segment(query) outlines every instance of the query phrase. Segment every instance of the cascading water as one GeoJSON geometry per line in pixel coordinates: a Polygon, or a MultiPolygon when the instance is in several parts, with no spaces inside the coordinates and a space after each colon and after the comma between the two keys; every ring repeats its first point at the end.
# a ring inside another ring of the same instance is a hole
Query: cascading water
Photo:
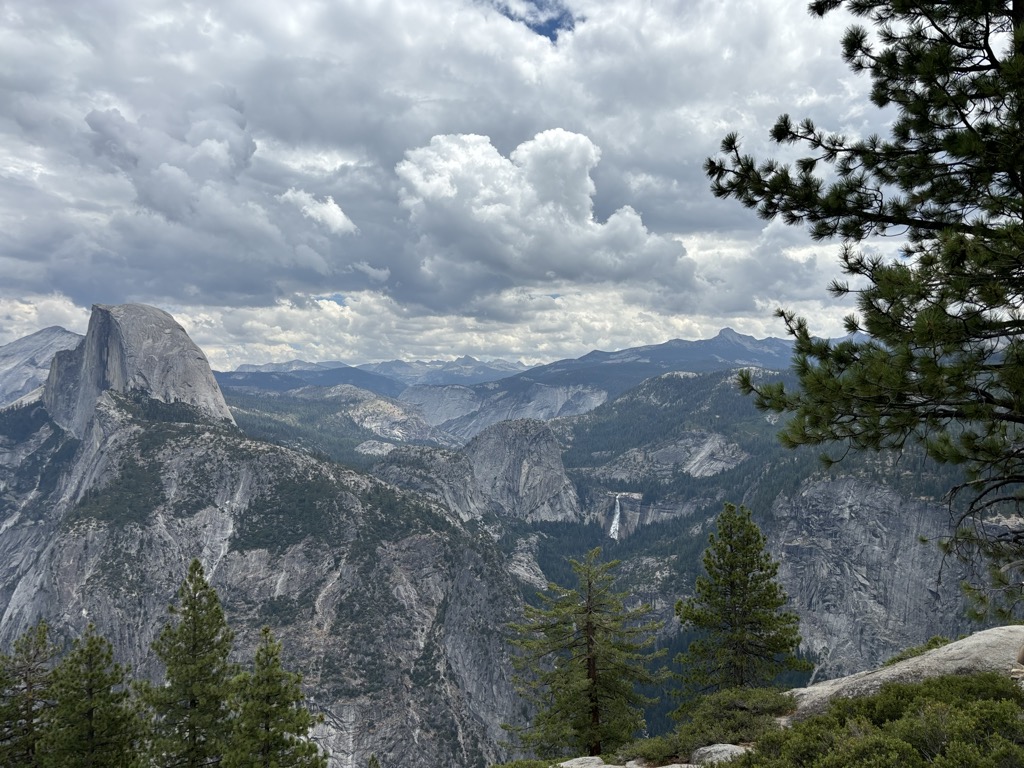
{"type": "Polygon", "coordinates": [[[619,494],[616,493],[613,519],[609,531],[609,537],[617,541],[619,536],[621,511],[619,498],[619,494]]]}

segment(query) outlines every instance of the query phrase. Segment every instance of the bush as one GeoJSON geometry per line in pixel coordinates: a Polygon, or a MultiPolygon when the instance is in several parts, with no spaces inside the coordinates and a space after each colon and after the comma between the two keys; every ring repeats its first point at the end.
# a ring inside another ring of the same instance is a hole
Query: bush
{"type": "Polygon", "coordinates": [[[860,768],[924,768],[925,762],[911,746],[897,738],[884,733],[871,733],[858,737],[852,738],[815,764],[819,768],[849,768],[854,765],[860,768]]]}
{"type": "Polygon", "coordinates": [[[1010,701],[1024,707],[1024,693],[1014,681],[1002,674],[992,672],[966,676],[946,676],[933,678],[917,683],[887,684],[874,696],[837,700],[829,710],[842,721],[861,715],[878,727],[915,712],[928,702],[933,701],[960,705],[976,701],[1010,701]]]}
{"type": "Polygon", "coordinates": [[[856,765],[871,768],[915,768],[919,766],[990,768],[1024,765],[1024,694],[1011,679],[994,672],[970,676],[947,676],[912,684],[892,684],[883,687],[877,695],[833,702],[827,714],[800,722],[788,730],[765,733],[758,741],[756,752],[742,758],[737,765],[764,768],[803,766],[810,768],[837,768],[856,765]]]}
{"type": "Polygon", "coordinates": [[[926,652],[946,645],[951,642],[950,638],[936,635],[922,644],[905,649],[896,655],[884,662],[883,666],[889,666],[908,659],[916,657],[926,652]]]}
{"type": "Polygon", "coordinates": [[[619,762],[626,762],[630,760],[641,760],[647,764],[664,765],[675,762],[680,753],[679,738],[674,734],[666,735],[639,740],[623,747],[617,752],[616,757],[619,762]]]}
{"type": "Polygon", "coordinates": [[[794,710],[794,702],[791,696],[776,689],[764,688],[733,688],[716,692],[690,702],[683,711],[684,721],[672,735],[635,742],[620,750],[617,756],[623,760],[640,759],[657,764],[680,762],[672,758],[687,758],[695,749],[717,743],[745,743],[757,741],[767,734],[778,730],[777,717],[794,710]]]}

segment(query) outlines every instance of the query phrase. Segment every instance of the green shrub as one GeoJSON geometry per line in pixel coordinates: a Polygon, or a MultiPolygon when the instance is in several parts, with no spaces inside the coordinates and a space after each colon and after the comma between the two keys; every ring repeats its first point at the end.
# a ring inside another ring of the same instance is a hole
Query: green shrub
{"type": "Polygon", "coordinates": [[[1024,753],[1019,745],[1013,744],[998,737],[993,737],[982,746],[974,743],[955,742],[949,745],[944,755],[938,757],[930,764],[936,768],[1015,768],[1024,764],[1024,753]]]}
{"type": "Polygon", "coordinates": [[[966,676],[946,676],[933,678],[916,683],[899,683],[887,684],[874,696],[837,700],[829,710],[842,721],[848,718],[862,716],[878,726],[899,719],[909,712],[917,711],[925,702],[934,701],[961,704],[974,701],[996,701],[1005,700],[1014,702],[1019,706],[1024,705],[1024,693],[1013,680],[999,673],[992,672],[966,676]]]}
{"type": "Polygon", "coordinates": [[[834,717],[823,715],[799,723],[792,729],[777,730],[765,733],[756,743],[756,752],[747,756],[741,762],[745,765],[756,765],[763,768],[789,768],[793,766],[812,766],[818,758],[835,750],[844,740],[844,729],[834,717]]]}
{"type": "Polygon", "coordinates": [[[923,758],[908,744],[893,736],[883,733],[869,733],[864,735],[852,738],[815,764],[817,768],[850,768],[855,765],[859,768],[923,768],[926,764],[923,758]]]}
{"type": "Polygon", "coordinates": [[[678,762],[676,759],[680,754],[679,738],[674,734],[660,736],[638,740],[619,749],[616,755],[617,762],[626,762],[630,760],[640,760],[647,764],[662,765],[678,762]]]}
{"type": "Polygon", "coordinates": [[[733,688],[716,692],[688,703],[683,713],[684,720],[673,733],[662,737],[635,742],[619,750],[618,757],[623,761],[639,759],[656,764],[684,761],[695,749],[717,743],[744,743],[757,741],[770,732],[778,730],[776,717],[792,711],[795,705],[791,696],[776,689],[764,688],[733,688]]]}
{"type": "Polygon", "coordinates": [[[936,635],[922,644],[905,649],[896,655],[884,662],[883,666],[889,666],[905,660],[919,656],[926,652],[946,645],[951,642],[950,638],[936,635]]]}
{"type": "Polygon", "coordinates": [[[872,696],[834,701],[827,714],[799,722],[784,731],[767,732],[758,740],[756,752],[742,758],[737,765],[761,768],[839,768],[847,766],[874,768],[915,768],[919,766],[939,766],[943,768],[1007,768],[1024,765],[1024,694],[1013,681],[997,672],[976,675],[940,677],[913,684],[889,684],[872,696]]]}

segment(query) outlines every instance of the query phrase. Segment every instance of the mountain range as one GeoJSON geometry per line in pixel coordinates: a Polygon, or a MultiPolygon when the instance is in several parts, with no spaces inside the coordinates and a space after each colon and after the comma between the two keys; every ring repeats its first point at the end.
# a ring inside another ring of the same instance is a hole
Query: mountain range
{"type": "MultiPolygon", "coordinates": [[[[518,613],[524,596],[569,574],[567,561],[598,545],[621,562],[621,581],[636,601],[649,602],[667,622],[661,644],[675,650],[683,640],[671,606],[690,591],[711,523],[725,501],[747,504],[765,531],[819,678],[857,671],[936,634],[955,636],[966,628],[954,567],[938,582],[941,552],[920,542],[946,533],[948,516],[941,494],[955,479],[915,454],[851,456],[827,472],[810,451],[784,451],[773,438],[777,427],[735,389],[735,368],[754,367],[759,376],[788,376],[789,345],[723,331],[714,339],[591,354],[484,382],[427,384],[334,364],[213,374],[203,355],[172,317],[150,306],[95,306],[85,338],[48,331],[0,348],[0,360],[23,360],[0,369],[0,470],[0,647],[45,616],[59,636],[72,637],[91,619],[113,642],[121,660],[150,675],[155,664],[148,649],[191,557],[200,557],[238,633],[239,653],[251,650],[262,624],[272,624],[323,722],[317,732],[337,766],[364,765],[372,752],[386,764],[476,766],[509,756],[500,724],[521,722],[526,714],[513,693],[504,626],[518,613]]],[[[663,724],[664,708],[648,713],[652,730],[663,724]]]]}

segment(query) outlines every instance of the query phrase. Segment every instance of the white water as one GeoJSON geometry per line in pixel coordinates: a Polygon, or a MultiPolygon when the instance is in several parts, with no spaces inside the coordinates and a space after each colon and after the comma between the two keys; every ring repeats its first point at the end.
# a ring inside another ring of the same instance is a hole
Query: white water
{"type": "Polygon", "coordinates": [[[617,541],[619,536],[621,511],[619,499],[619,495],[617,493],[615,500],[614,516],[609,531],[609,537],[617,541]]]}

